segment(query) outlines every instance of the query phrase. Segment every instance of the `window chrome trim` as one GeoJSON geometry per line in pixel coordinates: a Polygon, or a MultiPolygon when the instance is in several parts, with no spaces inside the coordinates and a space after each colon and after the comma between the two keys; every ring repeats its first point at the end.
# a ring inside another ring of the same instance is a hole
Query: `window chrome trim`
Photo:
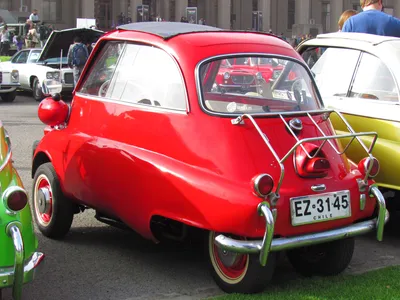
{"type": "MultiPolygon", "coordinates": [[[[172,60],[177,68],[184,91],[186,109],[178,109],[166,108],[161,106],[159,107],[141,104],[133,103],[122,100],[118,100],[110,98],[95,96],[97,95],[84,94],[78,91],[74,93],[86,99],[92,99],[98,101],[104,100],[105,102],[112,103],[121,104],[136,107],[142,107],[146,106],[151,107],[155,107],[157,111],[161,110],[165,110],[169,112],[180,113],[186,114],[190,113],[190,109],[188,93],[186,82],[183,75],[182,69],[173,55],[164,49],[151,44],[140,43],[130,40],[121,40],[113,39],[112,42],[117,42],[119,41],[124,43],[124,47],[123,52],[118,58],[116,66],[116,70],[119,67],[120,60],[125,53],[128,44],[137,45],[143,47],[147,47],[156,48],[162,51],[168,55],[172,60]]],[[[113,80],[115,73],[115,69],[111,78],[113,80]]],[[[91,70],[87,70],[86,72],[91,70]]]]}
{"type": "MultiPolygon", "coordinates": [[[[243,115],[239,113],[235,114],[224,113],[212,111],[205,107],[203,99],[202,86],[200,78],[200,69],[202,65],[215,60],[220,60],[225,58],[245,56],[246,57],[252,56],[256,56],[268,58],[274,58],[287,60],[295,62],[303,66],[305,70],[308,74],[313,86],[317,99],[318,103],[320,107],[314,110],[321,110],[325,108],[322,98],[317,85],[313,76],[310,69],[306,63],[294,57],[276,54],[265,53],[249,52],[239,52],[235,53],[230,53],[209,57],[200,61],[195,68],[195,79],[196,91],[199,103],[202,110],[206,113],[215,116],[231,117],[235,117],[243,115]]],[[[250,115],[256,116],[259,115],[265,116],[268,115],[275,116],[278,114],[275,112],[268,113],[262,112],[264,113],[255,113],[250,115]]]]}
{"type": "Polygon", "coordinates": [[[137,108],[141,108],[148,111],[160,113],[161,112],[166,112],[180,114],[187,115],[190,113],[184,110],[177,110],[169,108],[167,108],[159,106],[155,106],[144,104],[133,103],[109,98],[105,98],[97,96],[89,95],[78,92],[76,92],[75,96],[88,100],[90,100],[98,102],[103,102],[117,104],[134,107],[137,108]]]}

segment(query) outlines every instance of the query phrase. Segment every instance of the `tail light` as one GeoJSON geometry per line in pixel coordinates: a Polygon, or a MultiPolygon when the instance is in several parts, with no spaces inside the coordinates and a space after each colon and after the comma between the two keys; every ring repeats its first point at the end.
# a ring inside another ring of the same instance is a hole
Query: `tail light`
{"type": "Polygon", "coordinates": [[[380,168],[380,166],[379,161],[375,158],[366,157],[359,162],[358,167],[359,171],[365,176],[369,170],[369,173],[368,178],[373,178],[377,176],[379,172],[380,168]]]}
{"type": "Polygon", "coordinates": [[[3,195],[3,202],[7,210],[14,212],[17,212],[21,210],[26,206],[28,202],[28,198],[25,190],[19,187],[13,186],[15,187],[10,187],[6,189],[3,195]]]}
{"type": "Polygon", "coordinates": [[[298,147],[295,152],[294,161],[295,168],[299,176],[307,178],[318,178],[327,176],[328,172],[330,168],[330,163],[321,149],[317,154],[319,148],[316,144],[306,143],[302,146],[312,158],[309,158],[305,152],[302,147],[298,147]]]}
{"type": "Polygon", "coordinates": [[[274,186],[274,183],[272,177],[268,174],[261,174],[253,178],[253,184],[254,192],[257,196],[261,197],[265,197],[269,195],[272,191],[274,186]]]}

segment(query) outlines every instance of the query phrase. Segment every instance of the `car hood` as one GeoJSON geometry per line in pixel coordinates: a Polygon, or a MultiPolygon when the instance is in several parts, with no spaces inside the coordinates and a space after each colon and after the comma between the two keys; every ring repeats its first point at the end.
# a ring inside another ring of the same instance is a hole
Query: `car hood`
{"type": "Polygon", "coordinates": [[[44,61],[48,59],[59,58],[61,54],[61,50],[63,50],[63,57],[67,57],[68,51],[71,44],[73,44],[75,36],[80,36],[83,42],[85,43],[87,42],[94,43],[105,33],[102,31],[93,29],[83,28],[72,28],[74,29],[59,30],[53,30],[45,45],[38,60],[38,62],[44,61]]]}
{"type": "Polygon", "coordinates": [[[12,70],[12,66],[11,62],[7,61],[8,62],[1,62],[0,65],[0,72],[11,72],[12,70]]]}

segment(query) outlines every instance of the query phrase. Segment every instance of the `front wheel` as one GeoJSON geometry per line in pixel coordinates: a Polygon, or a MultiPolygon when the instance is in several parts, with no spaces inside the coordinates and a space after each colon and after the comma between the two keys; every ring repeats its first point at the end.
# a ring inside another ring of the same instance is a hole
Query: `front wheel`
{"type": "Polygon", "coordinates": [[[1,99],[5,102],[13,102],[15,99],[17,95],[17,91],[16,90],[14,91],[9,93],[3,94],[1,95],[1,99]]]}
{"type": "Polygon", "coordinates": [[[53,163],[45,163],[39,167],[35,173],[33,184],[33,190],[32,194],[33,200],[33,208],[35,220],[39,229],[45,236],[56,239],[64,237],[68,232],[72,224],[74,212],[74,204],[69,199],[64,196],[60,186],[60,182],[52,164],[53,163]]]}
{"type": "Polygon", "coordinates": [[[215,237],[218,235],[214,232],[210,232],[208,236],[208,254],[212,275],[215,281],[220,288],[227,293],[245,293],[245,294],[262,292],[265,289],[272,278],[275,268],[277,256],[277,253],[269,253],[268,262],[265,267],[261,266],[258,255],[241,254],[225,251],[217,247],[214,243],[215,237]]]}
{"type": "Polygon", "coordinates": [[[34,78],[33,84],[32,87],[33,93],[33,97],[35,100],[39,102],[40,101],[44,98],[44,95],[43,95],[39,80],[38,78],[34,78]]]}
{"type": "Polygon", "coordinates": [[[348,239],[339,240],[327,243],[291,250],[287,252],[288,259],[297,272],[306,277],[315,275],[324,276],[331,276],[339,274],[347,268],[351,261],[353,255],[355,244],[354,238],[346,238],[348,239]]]}

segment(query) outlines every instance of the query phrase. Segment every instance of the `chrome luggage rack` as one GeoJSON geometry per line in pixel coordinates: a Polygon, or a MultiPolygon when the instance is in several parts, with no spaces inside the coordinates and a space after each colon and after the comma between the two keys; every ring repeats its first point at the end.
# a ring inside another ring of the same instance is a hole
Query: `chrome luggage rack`
{"type": "MultiPolygon", "coordinates": [[[[355,140],[357,140],[365,151],[370,159],[375,159],[371,153],[378,137],[377,132],[364,132],[356,133],[351,126],[345,119],[340,112],[333,110],[328,110],[324,109],[322,110],[292,112],[269,113],[261,114],[244,114],[230,121],[235,125],[244,124],[244,120],[245,118],[249,119],[254,126],[280,166],[280,177],[275,189],[269,196],[272,205],[275,205],[280,196],[279,193],[284,177],[285,173],[284,163],[291,154],[300,146],[309,159],[315,158],[327,142],[330,145],[338,155],[344,154],[353,142],[355,140]],[[286,127],[296,141],[295,145],[281,158],[278,155],[267,136],[260,128],[254,118],[255,117],[273,117],[278,115],[286,127]],[[323,136],[299,139],[296,135],[292,128],[285,119],[284,117],[290,117],[293,116],[307,116],[312,122],[321,134],[323,136]],[[342,135],[326,135],[311,115],[317,115],[324,114],[323,119],[327,121],[332,113],[336,113],[345,125],[350,133],[342,135]],[[314,142],[317,141],[323,141],[316,152],[312,155],[306,150],[303,144],[307,142],[314,142]],[[331,140],[350,138],[351,139],[342,152],[335,146],[331,140]],[[360,138],[363,136],[372,136],[373,139],[369,149],[360,138]]],[[[373,164],[371,163],[367,169],[363,182],[366,183],[373,164]]]]}

